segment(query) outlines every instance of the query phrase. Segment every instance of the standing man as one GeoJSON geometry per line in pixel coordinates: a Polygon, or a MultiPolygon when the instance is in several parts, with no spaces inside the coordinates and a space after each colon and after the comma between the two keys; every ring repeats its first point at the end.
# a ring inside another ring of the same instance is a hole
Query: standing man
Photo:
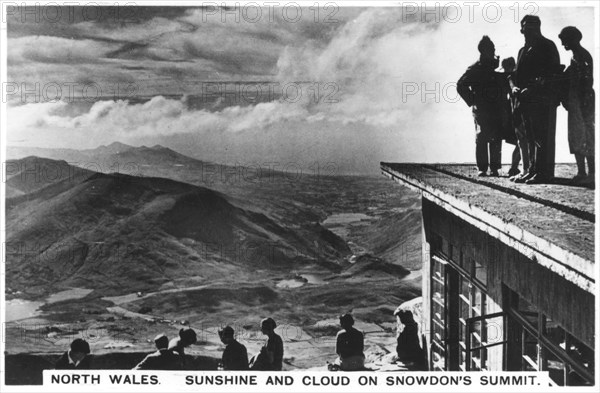
{"type": "Polygon", "coordinates": [[[501,76],[495,70],[498,66],[499,59],[495,55],[495,45],[488,36],[483,36],[478,45],[480,56],[479,60],[467,69],[457,83],[457,91],[468,106],[472,108],[476,130],[476,160],[479,177],[487,176],[488,165],[490,170],[490,176],[499,176],[499,170],[501,166],[501,147],[502,137],[501,133],[502,121],[502,99],[503,91],[501,83],[501,76]]]}
{"type": "Polygon", "coordinates": [[[560,58],[556,45],[541,34],[541,22],[538,16],[532,15],[526,15],[521,22],[521,31],[525,39],[525,44],[519,51],[516,68],[514,73],[510,80],[512,90],[525,130],[530,163],[528,172],[516,178],[514,182],[532,184],[548,183],[554,176],[556,116],[558,101],[555,89],[555,76],[561,72],[560,58]]]}

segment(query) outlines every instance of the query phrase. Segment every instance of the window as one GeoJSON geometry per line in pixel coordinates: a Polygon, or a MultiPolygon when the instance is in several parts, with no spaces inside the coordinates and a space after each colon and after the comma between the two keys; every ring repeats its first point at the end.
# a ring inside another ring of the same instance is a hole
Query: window
{"type": "Polygon", "coordinates": [[[446,262],[439,258],[432,258],[431,275],[431,313],[430,317],[431,323],[431,358],[433,370],[441,371],[445,370],[446,364],[446,319],[445,274],[446,262]]]}
{"type": "MultiPolygon", "coordinates": [[[[431,260],[431,368],[438,371],[459,370],[463,371],[501,369],[503,344],[504,316],[496,303],[489,299],[485,291],[486,271],[482,265],[478,265],[471,259],[461,267],[443,253],[434,251],[431,260]],[[490,364],[490,359],[494,359],[495,365],[490,364]]],[[[464,262],[464,254],[449,244],[448,248],[453,256],[464,262]]],[[[447,243],[441,240],[440,244],[447,243]]]]}
{"type": "Polygon", "coordinates": [[[594,351],[566,331],[555,321],[538,310],[524,299],[519,297],[516,293],[512,292],[511,307],[508,312],[512,320],[520,326],[520,342],[521,370],[526,371],[548,371],[552,384],[560,386],[585,386],[594,384],[594,351]]]}

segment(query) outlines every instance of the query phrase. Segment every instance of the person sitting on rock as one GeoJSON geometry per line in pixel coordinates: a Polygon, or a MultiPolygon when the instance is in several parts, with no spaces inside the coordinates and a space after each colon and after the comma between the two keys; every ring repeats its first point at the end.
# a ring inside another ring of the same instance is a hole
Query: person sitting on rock
{"type": "Polygon", "coordinates": [[[168,349],[169,343],[168,337],[164,334],[159,334],[154,340],[157,350],[157,351],[146,356],[134,369],[137,370],[178,370],[183,368],[182,357],[177,353],[168,349]]]}
{"type": "Polygon", "coordinates": [[[415,365],[420,366],[422,362],[422,356],[423,352],[419,341],[418,330],[418,326],[414,319],[412,312],[409,310],[401,310],[396,310],[395,314],[403,325],[403,329],[398,336],[396,351],[398,356],[398,360],[404,363],[411,363],[415,365]]]}
{"type": "Polygon", "coordinates": [[[250,370],[269,371],[281,371],[283,363],[283,355],[284,351],[282,338],[274,332],[276,325],[275,321],[271,318],[266,318],[261,321],[261,332],[269,338],[261,349],[259,354],[255,355],[250,361],[250,370]]]}
{"type": "Polygon", "coordinates": [[[81,338],[77,338],[70,344],[70,350],[64,353],[55,364],[55,369],[59,370],[78,369],[91,369],[91,364],[90,347],[88,342],[81,338]]]}
{"type": "Polygon", "coordinates": [[[222,355],[222,364],[224,370],[249,370],[247,351],[246,347],[234,338],[234,329],[229,326],[227,326],[218,332],[221,340],[226,347],[222,355]]]}
{"type": "Polygon", "coordinates": [[[364,368],[364,363],[365,357],[363,353],[364,347],[364,337],[362,333],[353,327],[354,323],[354,320],[351,314],[345,314],[340,317],[340,324],[343,329],[337,333],[336,340],[336,352],[339,357],[340,370],[349,371],[360,370],[364,368]]]}
{"type": "Polygon", "coordinates": [[[170,341],[169,344],[168,350],[173,352],[181,356],[181,360],[184,367],[186,362],[185,357],[185,348],[196,343],[197,341],[197,337],[195,332],[192,328],[187,327],[180,329],[178,338],[175,338],[170,341]]]}

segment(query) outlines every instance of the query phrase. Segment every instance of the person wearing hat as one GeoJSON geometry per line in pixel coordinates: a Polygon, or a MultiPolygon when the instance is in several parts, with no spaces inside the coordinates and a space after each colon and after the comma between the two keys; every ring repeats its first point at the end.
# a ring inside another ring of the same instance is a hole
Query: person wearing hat
{"type": "Polygon", "coordinates": [[[563,105],[568,112],[568,140],[570,151],[575,157],[577,164],[577,174],[572,180],[577,184],[590,185],[594,183],[595,167],[595,93],[593,89],[593,59],[589,52],[581,46],[582,32],[575,27],[569,26],[562,29],[559,35],[562,44],[566,50],[571,50],[573,55],[569,66],[563,73],[567,83],[564,90],[566,94],[561,99],[563,105]],[[588,173],[586,173],[586,159],[588,166],[588,173]]]}
{"type": "Polygon", "coordinates": [[[494,71],[498,66],[498,59],[495,55],[495,45],[488,36],[483,36],[478,45],[480,56],[479,60],[468,68],[457,82],[457,91],[466,104],[472,108],[476,132],[475,144],[476,148],[476,161],[479,177],[487,176],[487,170],[490,169],[490,176],[498,177],[501,166],[502,127],[505,100],[503,98],[503,79],[501,74],[494,71]]]}
{"type": "Polygon", "coordinates": [[[281,371],[283,366],[283,355],[284,353],[283,342],[280,336],[275,333],[276,323],[271,317],[261,320],[261,332],[268,337],[267,341],[258,354],[253,357],[250,362],[250,370],[269,371],[281,371]]]}
{"type": "Polygon", "coordinates": [[[528,166],[529,170],[513,180],[518,183],[537,184],[549,182],[554,176],[556,116],[558,101],[556,90],[556,78],[562,71],[559,54],[556,45],[541,34],[541,21],[537,15],[526,15],[521,21],[521,31],[525,40],[525,44],[519,51],[515,70],[510,80],[512,92],[515,99],[515,104],[521,116],[526,135],[529,161],[528,166]]]}
{"type": "Polygon", "coordinates": [[[363,353],[364,347],[364,337],[362,333],[353,327],[354,323],[354,320],[351,314],[345,314],[340,317],[340,324],[342,328],[337,334],[336,339],[336,352],[339,357],[339,361],[340,369],[346,371],[354,371],[363,369],[364,365],[365,357],[363,353]]]}
{"type": "Polygon", "coordinates": [[[185,348],[196,343],[197,341],[197,337],[195,332],[191,327],[186,327],[179,330],[179,337],[172,339],[169,343],[168,350],[173,352],[181,356],[181,360],[185,369],[185,348]]]}
{"type": "Polygon", "coordinates": [[[182,360],[180,355],[168,349],[169,343],[168,337],[164,334],[159,334],[154,340],[157,351],[146,356],[134,369],[137,370],[179,370],[183,368],[182,360]]]}
{"type": "Polygon", "coordinates": [[[55,364],[55,369],[59,370],[78,369],[91,369],[91,364],[90,347],[88,342],[81,338],[77,338],[70,344],[70,350],[64,353],[55,364]]]}
{"type": "Polygon", "coordinates": [[[223,370],[229,370],[240,371],[249,369],[247,350],[245,346],[237,341],[234,337],[234,329],[229,326],[227,326],[218,332],[221,340],[226,347],[222,355],[222,362],[223,370]]]}

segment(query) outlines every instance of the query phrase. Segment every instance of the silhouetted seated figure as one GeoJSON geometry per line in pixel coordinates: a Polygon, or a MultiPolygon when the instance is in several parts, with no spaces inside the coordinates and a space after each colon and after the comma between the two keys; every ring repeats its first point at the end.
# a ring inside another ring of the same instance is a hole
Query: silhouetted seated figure
{"type": "Polygon", "coordinates": [[[354,320],[351,314],[345,314],[340,317],[340,324],[343,329],[337,333],[336,342],[336,352],[339,356],[339,365],[341,370],[350,371],[360,370],[364,368],[365,357],[363,353],[364,347],[364,337],[362,333],[353,327],[354,323],[354,320]]]}
{"type": "Polygon", "coordinates": [[[563,46],[567,50],[571,50],[573,54],[570,65],[564,72],[566,83],[563,96],[561,100],[563,105],[568,112],[568,139],[570,152],[575,155],[578,171],[573,180],[576,184],[590,185],[594,182],[595,168],[595,93],[593,89],[593,59],[589,52],[581,46],[582,33],[575,27],[569,26],[562,29],[559,35],[563,46]],[[586,174],[586,159],[590,173],[586,174]]]}
{"type": "Polygon", "coordinates": [[[157,351],[146,356],[134,369],[137,370],[178,370],[183,368],[183,363],[180,355],[168,349],[169,343],[168,337],[163,334],[159,334],[154,340],[157,350],[157,351]]]}
{"type": "Polygon", "coordinates": [[[397,310],[395,314],[404,326],[402,331],[397,338],[397,345],[396,349],[398,360],[406,364],[407,366],[411,364],[420,368],[423,362],[423,352],[419,341],[418,330],[418,326],[414,319],[412,312],[408,310],[397,310]]]}
{"type": "Polygon", "coordinates": [[[65,370],[72,369],[91,369],[91,364],[90,347],[87,341],[77,337],[70,345],[70,350],[64,353],[55,364],[55,369],[61,369],[65,370]]]}
{"type": "Polygon", "coordinates": [[[180,329],[178,338],[175,338],[170,341],[169,344],[168,350],[172,351],[176,354],[182,357],[181,358],[183,368],[187,367],[186,366],[185,355],[185,348],[196,343],[198,339],[194,330],[188,327],[182,329],[180,329]]]}
{"type": "Polygon", "coordinates": [[[223,370],[234,370],[238,371],[243,370],[248,370],[249,368],[247,350],[245,346],[234,339],[234,329],[229,326],[227,326],[218,332],[221,340],[226,347],[222,355],[222,362],[223,370]]]}
{"type": "Polygon", "coordinates": [[[261,321],[261,332],[268,337],[267,341],[258,354],[252,357],[250,361],[250,370],[267,371],[282,371],[283,355],[284,351],[282,338],[274,332],[276,325],[275,321],[271,318],[266,318],[261,321]]]}

